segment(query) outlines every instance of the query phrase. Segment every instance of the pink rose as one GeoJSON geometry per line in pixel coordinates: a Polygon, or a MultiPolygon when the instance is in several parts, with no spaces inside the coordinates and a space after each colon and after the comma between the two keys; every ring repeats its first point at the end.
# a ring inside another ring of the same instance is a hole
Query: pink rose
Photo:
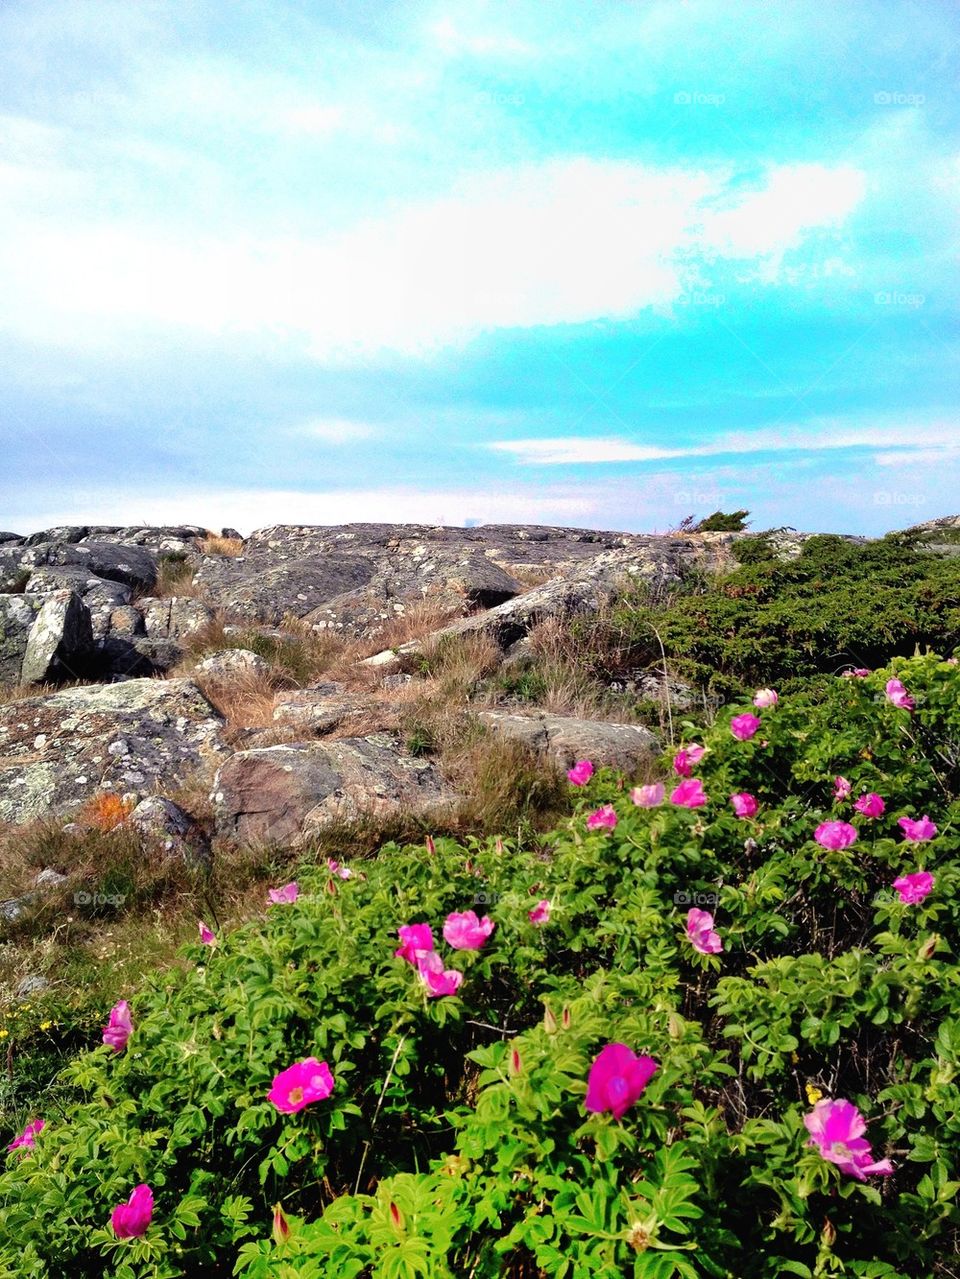
{"type": "Polygon", "coordinates": [[[632,788],[629,793],[631,801],[637,806],[643,808],[650,808],[658,806],[663,802],[665,791],[664,783],[655,783],[632,788]]]}
{"type": "Polygon", "coordinates": [[[587,784],[595,772],[593,763],[589,760],[579,760],[567,773],[568,780],[574,785],[579,786],[587,784]]]}
{"type": "Polygon", "coordinates": [[[753,737],[760,727],[760,719],[748,712],[734,717],[730,723],[730,730],[733,736],[741,741],[746,741],[753,737]]]}
{"type": "Polygon", "coordinates": [[[849,823],[838,821],[829,821],[819,824],[814,833],[814,838],[823,848],[834,851],[839,851],[851,846],[857,839],[858,833],[855,827],[849,823]]]}
{"type": "Polygon", "coordinates": [[[730,796],[730,801],[737,816],[741,818],[751,818],[755,816],[758,811],[759,805],[755,797],[749,793],[736,793],[730,796]]]}

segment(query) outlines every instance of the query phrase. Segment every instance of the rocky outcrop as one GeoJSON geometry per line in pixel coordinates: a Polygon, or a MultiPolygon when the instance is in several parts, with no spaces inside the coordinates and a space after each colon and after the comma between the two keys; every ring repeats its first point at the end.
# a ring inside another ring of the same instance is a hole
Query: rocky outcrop
{"type": "Polygon", "coordinates": [[[203,676],[212,683],[223,682],[245,677],[251,680],[262,680],[269,677],[271,671],[270,664],[257,654],[245,649],[229,648],[210,655],[197,663],[195,669],[197,674],[203,676]]]}
{"type": "Polygon", "coordinates": [[[659,753],[659,742],[651,731],[640,725],[590,720],[541,712],[521,714],[498,710],[480,711],[478,718],[494,735],[522,742],[531,749],[546,756],[566,768],[580,759],[588,758],[595,764],[613,767],[629,773],[659,753]]]}
{"type": "Polygon", "coordinates": [[[89,674],[94,658],[94,645],[89,611],[74,591],[62,590],[45,595],[0,595],[0,682],[10,684],[36,684],[82,678],[89,674]]]}
{"type": "Polygon", "coordinates": [[[389,704],[386,698],[350,691],[341,683],[330,681],[316,684],[307,689],[295,690],[278,694],[273,713],[274,721],[279,725],[293,730],[303,736],[320,736],[335,731],[347,720],[357,716],[385,718],[389,713],[389,704]]]}
{"type": "Polygon", "coordinates": [[[363,814],[411,813],[431,811],[452,799],[433,763],[403,753],[395,740],[384,734],[366,737],[268,747],[235,753],[218,771],[211,795],[218,835],[249,844],[301,843],[317,830],[336,821],[353,819],[363,814]]]}
{"type": "Polygon", "coordinates": [[[143,598],[139,606],[142,614],[145,633],[152,639],[181,640],[200,631],[214,619],[213,610],[201,600],[193,597],[171,597],[163,599],[143,598]]]}
{"type": "Polygon", "coordinates": [[[0,706],[0,821],[17,823],[70,810],[100,790],[142,794],[181,785],[206,763],[227,754],[221,718],[192,681],[143,679],[108,685],[74,687],[0,706]]]}
{"type": "Polygon", "coordinates": [[[198,869],[209,865],[211,852],[209,839],[189,812],[170,800],[155,794],[142,800],[129,815],[126,822],[141,835],[145,852],[161,857],[178,857],[191,867],[198,869]]]}

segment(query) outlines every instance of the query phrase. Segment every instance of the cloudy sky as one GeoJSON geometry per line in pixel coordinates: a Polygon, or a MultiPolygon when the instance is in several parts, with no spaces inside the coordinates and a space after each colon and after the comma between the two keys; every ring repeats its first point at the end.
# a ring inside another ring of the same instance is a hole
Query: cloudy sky
{"type": "Polygon", "coordinates": [[[960,510],[956,300],[960,163],[960,12],[952,0],[879,0],[824,6],[804,0],[519,0],[428,3],[408,0],[5,0],[0,6],[0,526],[23,532],[56,522],[198,522],[213,527],[380,519],[455,524],[472,519],[663,531],[690,514],[747,506],[755,524],[877,532],[960,510]]]}

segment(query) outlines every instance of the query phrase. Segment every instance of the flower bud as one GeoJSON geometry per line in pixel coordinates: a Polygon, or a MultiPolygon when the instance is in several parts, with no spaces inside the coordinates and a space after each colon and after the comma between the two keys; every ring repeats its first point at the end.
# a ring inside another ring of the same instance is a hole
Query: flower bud
{"type": "Polygon", "coordinates": [[[922,961],[926,961],[933,957],[940,939],[938,934],[934,933],[927,938],[918,951],[917,958],[922,961]]]}
{"type": "Polygon", "coordinates": [[[402,1213],[398,1206],[394,1201],[390,1201],[389,1208],[391,1220],[394,1227],[398,1231],[403,1229],[404,1223],[404,1218],[402,1213]]]}
{"type": "Polygon", "coordinates": [[[425,841],[426,851],[431,855],[435,854],[436,849],[435,847],[435,843],[432,837],[428,834],[425,841]]]}
{"type": "Polygon", "coordinates": [[[510,1074],[515,1077],[521,1074],[522,1066],[521,1055],[515,1047],[511,1052],[510,1059],[510,1074]]]}
{"type": "Polygon", "coordinates": [[[822,1242],[827,1248],[832,1248],[836,1240],[836,1230],[832,1223],[829,1219],[825,1219],[821,1237],[822,1242]]]}
{"type": "Polygon", "coordinates": [[[650,1236],[643,1223],[638,1221],[632,1224],[627,1235],[627,1243],[635,1252],[640,1253],[646,1251],[649,1246],[650,1240],[650,1236]]]}
{"type": "Polygon", "coordinates": [[[503,839],[498,835],[495,842],[495,849],[498,854],[502,854],[504,850],[503,839]]]}
{"type": "Polygon", "coordinates": [[[565,1007],[562,1011],[561,1019],[562,1025],[564,1030],[568,1030],[571,1025],[571,1014],[569,1008],[565,1007]]]}
{"type": "Polygon", "coordinates": [[[285,1242],[289,1237],[291,1232],[289,1224],[280,1204],[278,1203],[274,1206],[272,1233],[275,1244],[279,1245],[285,1242]]]}
{"type": "Polygon", "coordinates": [[[545,1031],[549,1034],[555,1033],[557,1029],[557,1020],[550,1007],[546,1005],[544,1014],[543,1023],[545,1031]]]}

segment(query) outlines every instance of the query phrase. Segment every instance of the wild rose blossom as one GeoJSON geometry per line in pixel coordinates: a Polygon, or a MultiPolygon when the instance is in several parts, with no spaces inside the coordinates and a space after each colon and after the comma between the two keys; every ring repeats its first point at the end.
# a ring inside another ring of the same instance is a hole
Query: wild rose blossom
{"type": "Polygon", "coordinates": [[[804,1124],[811,1135],[807,1145],[818,1149],[823,1158],[835,1164],[844,1172],[864,1182],[867,1175],[890,1175],[894,1170],[889,1160],[874,1161],[869,1143],[864,1136],[866,1124],[858,1109],[846,1099],[824,1099],[817,1102],[812,1112],[804,1117],[804,1124]]]}
{"type": "Polygon", "coordinates": [[[777,704],[779,700],[778,693],[774,690],[769,688],[765,688],[757,691],[754,696],[753,701],[754,706],[761,709],[767,709],[777,704]]]}
{"type": "Polygon", "coordinates": [[[834,851],[839,851],[851,846],[857,840],[858,832],[852,824],[841,821],[828,821],[818,825],[814,833],[814,838],[823,848],[834,851]]]}
{"type": "Polygon", "coordinates": [[[488,915],[480,919],[472,909],[464,912],[454,912],[448,915],[443,928],[444,939],[453,949],[472,950],[480,950],[496,927],[488,915]]]}
{"type": "Polygon", "coordinates": [[[402,945],[394,953],[394,957],[398,957],[415,966],[418,961],[418,955],[434,951],[434,942],[431,928],[427,923],[411,924],[398,927],[398,935],[402,945]]]}
{"type": "Polygon", "coordinates": [[[297,881],[292,881],[278,889],[269,889],[268,894],[269,900],[271,904],[291,904],[297,901],[299,894],[299,887],[297,881]]]}
{"type": "Polygon", "coordinates": [[[853,806],[855,810],[870,818],[877,818],[883,815],[886,805],[882,797],[874,792],[869,792],[858,797],[853,806]]]}
{"type": "Polygon", "coordinates": [[[353,873],[351,869],[341,864],[335,858],[327,858],[327,867],[329,872],[342,880],[346,880],[352,877],[353,873]]]}
{"type": "Polygon", "coordinates": [[[834,799],[839,801],[848,798],[852,791],[852,783],[844,777],[836,775],[833,795],[834,799]]]}
{"type": "Polygon", "coordinates": [[[849,669],[842,672],[843,677],[848,678],[867,678],[871,673],[870,669],[866,668],[855,668],[853,669],[849,669]]]}
{"type": "Polygon", "coordinates": [[[650,1079],[658,1068],[658,1063],[650,1056],[636,1055],[626,1044],[615,1042],[605,1046],[593,1062],[588,1076],[585,1109],[594,1113],[611,1112],[618,1121],[630,1106],[638,1100],[650,1079]]]}
{"type": "Polygon", "coordinates": [[[587,818],[586,823],[588,830],[613,830],[616,826],[618,821],[616,812],[612,805],[606,803],[593,812],[587,818]]]}
{"type": "Polygon", "coordinates": [[[933,889],[935,882],[935,878],[930,872],[918,871],[898,877],[893,883],[893,887],[898,891],[902,903],[909,904],[916,904],[922,901],[933,889]]]}
{"type": "Polygon", "coordinates": [[[913,712],[915,708],[915,702],[899,679],[894,678],[887,681],[885,689],[887,699],[897,708],[913,712]]]}
{"type": "Polygon", "coordinates": [[[689,777],[693,767],[699,763],[706,751],[705,747],[696,742],[679,750],[674,759],[673,764],[674,772],[681,777],[689,777]]]}
{"type": "Polygon", "coordinates": [[[708,803],[708,796],[704,793],[701,779],[684,779],[672,792],[670,796],[670,802],[675,805],[692,809],[702,807],[708,803]]]}
{"type": "Polygon", "coordinates": [[[198,930],[200,939],[202,944],[212,946],[216,944],[216,937],[213,931],[209,929],[203,920],[198,920],[198,930]]]}
{"type": "Polygon", "coordinates": [[[695,949],[699,952],[705,954],[714,954],[720,952],[723,948],[722,941],[718,933],[713,930],[714,916],[708,912],[695,907],[690,909],[687,916],[686,930],[688,938],[695,949]]]}
{"type": "Polygon", "coordinates": [[[35,1137],[45,1126],[44,1119],[38,1119],[26,1125],[22,1133],[13,1140],[7,1147],[7,1151],[13,1151],[20,1148],[33,1149],[35,1145],[35,1137]]]}
{"type": "Polygon", "coordinates": [[[567,771],[567,777],[571,784],[578,786],[586,785],[590,780],[595,770],[592,761],[584,759],[576,762],[574,766],[567,771]]]}
{"type": "Polygon", "coordinates": [[[664,783],[655,783],[632,788],[629,794],[631,801],[637,806],[643,808],[650,808],[658,806],[663,802],[665,791],[664,783]]]}
{"type": "Polygon", "coordinates": [[[112,1008],[107,1026],[103,1028],[103,1042],[113,1047],[116,1052],[123,1051],[133,1030],[132,1018],[127,1001],[121,1000],[112,1008]]]}
{"type": "Polygon", "coordinates": [[[543,925],[549,922],[551,910],[551,902],[547,899],[541,899],[536,904],[528,913],[528,917],[531,923],[537,926],[543,925]]]}
{"type": "Polygon", "coordinates": [[[741,741],[748,740],[754,736],[760,727],[760,719],[748,712],[734,717],[730,723],[730,731],[735,738],[741,741]]]}
{"type": "Polygon", "coordinates": [[[327,1098],[333,1091],[334,1079],[327,1063],[318,1061],[314,1056],[293,1064],[275,1076],[267,1098],[281,1113],[296,1113],[308,1105],[327,1098]]]}
{"type": "Polygon", "coordinates": [[[905,817],[899,819],[898,824],[903,832],[905,840],[909,842],[925,842],[935,837],[938,832],[937,826],[929,819],[927,815],[923,815],[920,819],[912,819],[905,817]]]}
{"type": "Polygon", "coordinates": [[[757,814],[759,807],[758,801],[751,793],[735,793],[730,796],[730,801],[736,815],[741,818],[752,818],[757,814]]]}
{"type": "Polygon", "coordinates": [[[417,959],[417,969],[429,997],[441,997],[455,994],[463,980],[463,974],[456,970],[445,970],[441,957],[434,951],[419,951],[417,959]]]}
{"type": "Polygon", "coordinates": [[[149,1185],[141,1184],[134,1189],[126,1203],[117,1205],[113,1210],[111,1216],[111,1225],[116,1238],[125,1239],[143,1236],[151,1222],[153,1210],[153,1195],[149,1185]]]}

